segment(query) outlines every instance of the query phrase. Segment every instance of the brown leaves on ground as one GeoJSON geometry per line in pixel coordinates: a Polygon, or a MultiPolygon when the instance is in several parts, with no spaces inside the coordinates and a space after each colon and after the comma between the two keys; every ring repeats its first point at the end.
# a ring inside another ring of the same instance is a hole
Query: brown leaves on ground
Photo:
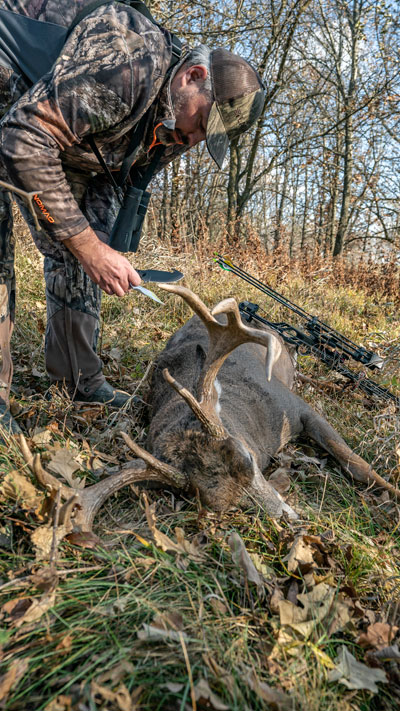
{"type": "Polygon", "coordinates": [[[62,476],[68,483],[72,489],[83,489],[85,486],[85,478],[80,479],[73,474],[81,468],[81,459],[78,452],[67,447],[58,448],[57,446],[52,453],[49,461],[47,465],[48,470],[53,473],[62,476]]]}
{"type": "Polygon", "coordinates": [[[297,599],[301,605],[296,605],[288,600],[281,600],[278,604],[282,629],[277,641],[287,641],[288,635],[287,626],[295,631],[300,638],[305,640],[309,638],[318,626],[317,638],[321,636],[322,631],[328,638],[337,632],[345,629],[352,619],[352,609],[335,588],[325,583],[319,583],[310,592],[298,594],[297,599]]]}
{"type": "Polygon", "coordinates": [[[223,702],[211,689],[208,682],[204,678],[200,678],[194,688],[194,697],[200,708],[209,709],[215,711],[229,711],[230,707],[223,702]]]}
{"type": "Polygon", "coordinates": [[[98,701],[107,703],[107,708],[110,708],[108,703],[111,703],[111,707],[117,711],[134,711],[139,708],[136,703],[138,696],[136,689],[134,693],[135,699],[122,681],[119,684],[116,689],[113,690],[106,686],[98,683],[93,679],[90,686],[92,698],[95,703],[98,701]]]}
{"type": "Polygon", "coordinates": [[[134,665],[124,660],[119,662],[113,667],[90,681],[90,686],[85,680],[81,686],[80,694],[75,692],[74,697],[64,694],[58,696],[45,706],[45,711],[75,711],[79,708],[101,708],[110,711],[139,711],[140,707],[139,702],[144,687],[139,686],[130,692],[121,679],[134,673],[134,665]]]}
{"type": "Polygon", "coordinates": [[[336,668],[330,672],[328,677],[330,682],[337,681],[350,689],[366,689],[374,693],[378,693],[380,689],[376,686],[377,682],[387,683],[388,680],[384,671],[380,669],[374,669],[369,667],[362,663],[357,661],[344,645],[340,648],[338,658],[335,660],[336,668]]]}
{"type": "Polygon", "coordinates": [[[244,575],[245,579],[256,586],[259,598],[262,599],[265,595],[265,586],[263,576],[259,573],[246,549],[244,542],[237,532],[233,531],[229,536],[228,541],[231,550],[233,562],[238,566],[244,575]]]}
{"type": "Polygon", "coordinates": [[[5,603],[2,607],[0,613],[0,617],[6,618],[5,620],[11,627],[18,628],[25,624],[33,623],[37,621],[54,606],[56,594],[55,589],[44,593],[39,598],[25,597],[16,598],[5,603]]]}
{"type": "Polygon", "coordinates": [[[325,545],[319,536],[303,534],[296,537],[287,555],[283,560],[287,565],[288,572],[292,573],[296,573],[304,576],[312,570],[317,568],[326,563],[326,550],[325,545]]]}
{"type": "Polygon", "coordinates": [[[0,678],[0,702],[6,702],[8,696],[11,690],[17,685],[20,680],[27,672],[29,663],[27,659],[21,659],[12,661],[7,672],[2,676],[0,678]]]}
{"type": "Polygon", "coordinates": [[[155,504],[150,505],[146,494],[142,494],[145,506],[146,519],[152,535],[155,545],[166,552],[174,552],[179,556],[183,555],[192,560],[199,562],[204,561],[204,556],[203,547],[198,542],[192,542],[185,539],[184,533],[183,529],[179,527],[175,528],[176,542],[169,537],[157,528],[156,523],[155,504]]]}
{"type": "Polygon", "coordinates": [[[29,478],[16,471],[12,471],[4,476],[0,485],[0,494],[6,498],[16,501],[22,509],[32,511],[38,511],[42,505],[45,497],[44,493],[37,490],[34,485],[30,482],[29,478]]]}
{"type": "Polygon", "coordinates": [[[167,640],[176,642],[187,641],[188,637],[183,631],[183,620],[181,615],[177,612],[166,612],[155,616],[150,624],[143,623],[142,629],[137,632],[138,639],[144,641],[152,641],[150,642],[167,640]]]}
{"type": "Polygon", "coordinates": [[[377,622],[368,626],[366,631],[361,633],[357,639],[357,643],[364,648],[373,648],[380,650],[390,646],[397,633],[399,628],[382,622],[377,622]]]}
{"type": "Polygon", "coordinates": [[[247,683],[257,696],[268,704],[268,708],[278,711],[290,711],[294,708],[293,701],[288,694],[277,688],[271,686],[265,682],[261,682],[254,670],[253,670],[246,675],[245,679],[247,683]]]}

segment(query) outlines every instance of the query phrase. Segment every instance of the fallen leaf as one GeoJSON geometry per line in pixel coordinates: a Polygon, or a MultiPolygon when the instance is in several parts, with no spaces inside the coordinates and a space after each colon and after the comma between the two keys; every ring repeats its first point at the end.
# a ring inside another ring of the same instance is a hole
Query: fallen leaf
{"type": "Polygon", "coordinates": [[[290,477],[288,473],[288,469],[284,467],[278,467],[270,476],[268,480],[271,485],[281,494],[285,493],[289,490],[291,482],[290,477]]]}
{"type": "Polygon", "coordinates": [[[338,681],[350,689],[366,689],[374,693],[379,693],[380,689],[376,686],[377,682],[387,683],[387,678],[385,672],[380,669],[373,669],[358,661],[355,658],[347,649],[344,645],[340,648],[338,658],[335,660],[336,668],[329,673],[328,678],[330,682],[338,681]]]}
{"type": "Polygon", "coordinates": [[[367,653],[367,656],[370,656],[381,661],[391,660],[395,660],[400,662],[400,652],[399,647],[397,644],[378,650],[374,650],[367,653]]]}
{"type": "Polygon", "coordinates": [[[250,553],[251,560],[252,560],[257,570],[263,577],[265,581],[269,581],[271,582],[275,581],[276,577],[275,573],[272,567],[266,564],[265,563],[262,556],[256,553],[250,553]]]}
{"type": "Polygon", "coordinates": [[[243,541],[237,532],[233,531],[229,536],[228,541],[231,550],[233,562],[241,569],[244,574],[246,579],[257,586],[257,591],[260,598],[264,597],[265,593],[264,583],[263,579],[257,570],[246,549],[243,541]]]}
{"type": "Polygon", "coordinates": [[[26,510],[34,510],[40,507],[44,499],[44,494],[38,491],[30,481],[30,480],[15,470],[4,476],[0,486],[0,493],[4,495],[5,497],[18,502],[21,507],[26,510]]]}
{"type": "Polygon", "coordinates": [[[29,578],[31,583],[38,589],[44,592],[48,592],[55,589],[58,583],[58,575],[52,567],[46,566],[37,569],[29,578]]]}
{"type": "Polygon", "coordinates": [[[396,635],[399,628],[398,627],[389,625],[388,623],[376,622],[375,624],[369,625],[366,632],[362,632],[356,640],[358,644],[364,648],[373,647],[379,650],[390,646],[390,644],[396,635]]]}
{"type": "Polygon", "coordinates": [[[68,654],[71,650],[73,641],[73,637],[72,634],[67,634],[67,635],[63,637],[59,643],[57,645],[55,649],[59,652],[63,654],[68,654]]]}
{"type": "Polygon", "coordinates": [[[172,630],[164,630],[149,624],[143,623],[143,629],[138,631],[137,634],[138,639],[145,641],[154,641],[169,640],[177,642],[180,642],[182,637],[186,641],[188,641],[188,637],[185,633],[172,630]]]}
{"type": "Polygon", "coordinates": [[[246,675],[245,679],[249,686],[257,695],[261,699],[267,702],[270,708],[279,711],[290,711],[294,708],[292,699],[286,693],[279,689],[272,687],[266,683],[259,680],[254,670],[246,675]]]}
{"type": "Polygon", "coordinates": [[[43,371],[38,370],[36,367],[33,367],[31,372],[33,377],[42,378],[46,376],[46,373],[43,371]]]}
{"type": "Polygon", "coordinates": [[[54,606],[55,600],[55,590],[44,593],[41,597],[37,598],[26,597],[13,599],[4,604],[1,609],[2,615],[9,614],[9,622],[12,627],[20,628],[23,624],[35,622],[41,618],[43,614],[47,612],[50,608],[54,606]]]}
{"type": "Polygon", "coordinates": [[[155,544],[165,552],[174,552],[180,554],[186,554],[192,559],[198,561],[203,560],[204,557],[202,552],[197,545],[186,540],[184,536],[184,532],[182,528],[176,527],[175,532],[177,542],[174,541],[165,534],[157,529],[156,524],[156,520],[154,510],[154,504],[150,506],[147,497],[144,493],[143,498],[145,505],[145,510],[147,522],[153,537],[155,544]]]}
{"type": "Polygon", "coordinates": [[[56,526],[55,533],[52,524],[39,526],[35,529],[31,535],[31,540],[34,546],[35,550],[36,561],[40,561],[49,560],[53,549],[56,553],[59,544],[67,534],[71,533],[71,523],[56,526]],[[53,535],[54,537],[54,550],[53,547],[53,535]]]}
{"type": "Polygon", "coordinates": [[[85,485],[85,478],[80,479],[72,475],[79,470],[81,465],[77,458],[77,453],[72,451],[66,447],[63,448],[58,449],[53,453],[52,452],[50,460],[47,465],[47,468],[53,473],[61,475],[68,483],[72,488],[79,489],[83,489],[85,485]]]}
{"type": "Polygon", "coordinates": [[[72,696],[60,695],[48,703],[44,709],[44,711],[72,711],[72,696]]]}
{"type": "Polygon", "coordinates": [[[326,633],[332,634],[344,628],[351,620],[351,609],[337,598],[337,590],[325,583],[321,583],[307,593],[298,594],[297,598],[302,607],[287,600],[281,600],[278,602],[281,626],[289,626],[306,640],[318,624],[325,622],[326,633]]]}
{"type": "Polygon", "coordinates": [[[317,646],[309,642],[309,646],[310,646],[314,654],[320,663],[325,667],[329,669],[334,669],[335,665],[331,658],[317,646]]]}
{"type": "Polygon", "coordinates": [[[91,690],[93,697],[98,696],[105,701],[115,703],[120,711],[134,711],[134,703],[126,686],[121,682],[116,690],[114,691],[103,685],[98,684],[95,680],[91,680],[91,690]]]}
{"type": "Polygon", "coordinates": [[[216,597],[210,597],[209,600],[208,600],[212,608],[215,613],[225,615],[228,611],[227,607],[222,600],[221,600],[216,597]]]}
{"type": "Polygon", "coordinates": [[[121,349],[117,347],[113,347],[109,352],[109,357],[117,362],[121,360],[122,356],[122,352],[121,349]]]}
{"type": "Polygon", "coordinates": [[[287,563],[287,570],[294,573],[298,570],[303,574],[308,572],[317,565],[314,560],[313,549],[311,545],[305,542],[303,536],[299,535],[294,541],[289,552],[283,561],[287,563]]]}
{"type": "Polygon", "coordinates": [[[118,662],[115,666],[103,673],[97,678],[97,682],[102,684],[106,682],[110,681],[114,684],[119,683],[126,675],[133,676],[135,669],[132,663],[125,660],[121,660],[123,661],[118,662]]]}
{"type": "Polygon", "coordinates": [[[86,531],[84,532],[80,531],[69,533],[66,536],[66,540],[73,545],[89,549],[94,549],[102,545],[101,539],[92,532],[86,531]]]}
{"type": "Polygon", "coordinates": [[[284,600],[284,596],[282,591],[277,587],[275,587],[272,594],[270,599],[270,603],[271,611],[274,613],[279,613],[279,605],[280,601],[284,600]]]}
{"type": "Polygon", "coordinates": [[[167,682],[164,686],[172,693],[178,693],[184,689],[184,684],[180,683],[172,682],[167,682]]]}
{"type": "Polygon", "coordinates": [[[183,631],[183,620],[181,615],[177,612],[173,611],[174,612],[166,612],[155,616],[151,624],[143,623],[143,630],[139,630],[137,634],[138,638],[142,640],[153,641],[168,639],[174,641],[180,641],[182,637],[186,642],[188,638],[183,631]]]}
{"type": "Polygon", "coordinates": [[[183,529],[177,526],[174,531],[178,544],[181,548],[183,552],[187,554],[191,559],[197,561],[201,561],[205,558],[202,550],[200,547],[201,543],[196,542],[201,540],[200,539],[196,539],[192,542],[185,539],[183,529]]]}
{"type": "Polygon", "coordinates": [[[11,690],[17,685],[21,678],[26,674],[29,665],[27,659],[21,659],[10,662],[11,664],[8,670],[4,675],[0,677],[0,701],[4,701],[8,696],[11,690]]]}
{"type": "Polygon", "coordinates": [[[196,700],[200,706],[204,706],[208,709],[213,709],[216,711],[229,711],[230,707],[225,704],[211,689],[206,679],[199,679],[199,680],[194,688],[194,695],[196,700]]]}
{"type": "Polygon", "coordinates": [[[43,445],[47,444],[51,441],[53,434],[49,429],[35,429],[33,436],[31,438],[33,443],[37,445],[43,445]]]}
{"type": "Polygon", "coordinates": [[[52,591],[53,592],[45,593],[39,598],[34,598],[31,605],[23,616],[17,619],[14,624],[15,627],[20,627],[24,624],[32,623],[37,621],[50,609],[54,606],[55,602],[56,592],[52,591]]]}

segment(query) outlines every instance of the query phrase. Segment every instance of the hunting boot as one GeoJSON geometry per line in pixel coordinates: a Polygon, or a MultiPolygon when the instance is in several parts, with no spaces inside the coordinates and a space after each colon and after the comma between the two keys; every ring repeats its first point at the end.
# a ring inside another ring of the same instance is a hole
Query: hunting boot
{"type": "Polygon", "coordinates": [[[6,402],[0,397],[0,444],[4,444],[5,442],[2,436],[2,432],[6,432],[7,434],[12,435],[21,434],[22,432],[19,426],[12,416],[10,412],[9,408],[6,402]]]}
{"type": "Polygon", "coordinates": [[[116,408],[122,408],[128,401],[131,398],[136,405],[138,401],[138,398],[134,398],[125,391],[113,388],[114,387],[105,380],[104,383],[88,396],[79,391],[73,399],[77,401],[95,403],[103,403],[116,408]]]}

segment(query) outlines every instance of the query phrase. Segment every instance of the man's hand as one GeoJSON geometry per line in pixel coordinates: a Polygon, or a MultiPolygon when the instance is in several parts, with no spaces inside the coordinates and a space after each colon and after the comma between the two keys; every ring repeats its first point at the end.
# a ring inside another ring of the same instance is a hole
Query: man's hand
{"type": "Polygon", "coordinates": [[[89,227],[82,232],[71,238],[65,239],[64,243],[79,261],[87,275],[109,295],[123,296],[129,289],[131,284],[135,286],[139,285],[141,280],[138,274],[133,268],[127,259],[110,247],[99,240],[94,231],[89,227]]]}

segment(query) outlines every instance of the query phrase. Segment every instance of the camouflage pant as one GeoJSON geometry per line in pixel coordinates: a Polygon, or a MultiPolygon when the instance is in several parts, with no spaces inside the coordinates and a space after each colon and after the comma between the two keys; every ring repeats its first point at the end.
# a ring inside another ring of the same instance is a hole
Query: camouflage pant
{"type": "MultiPolygon", "coordinates": [[[[18,204],[29,227],[36,245],[44,256],[44,273],[46,286],[47,320],[45,343],[45,353],[46,369],[52,382],[65,383],[70,393],[91,395],[104,381],[102,363],[96,352],[99,329],[101,290],[88,277],[77,260],[61,241],[52,241],[43,233],[36,230],[29,209],[22,203],[18,204]]],[[[67,173],[75,197],[94,230],[105,242],[111,230],[116,211],[113,196],[102,178],[94,178],[83,175],[67,173]]],[[[5,285],[6,302],[0,314],[0,320],[10,313],[13,322],[15,309],[14,243],[12,215],[9,194],[0,190],[0,285],[5,285]]]]}

